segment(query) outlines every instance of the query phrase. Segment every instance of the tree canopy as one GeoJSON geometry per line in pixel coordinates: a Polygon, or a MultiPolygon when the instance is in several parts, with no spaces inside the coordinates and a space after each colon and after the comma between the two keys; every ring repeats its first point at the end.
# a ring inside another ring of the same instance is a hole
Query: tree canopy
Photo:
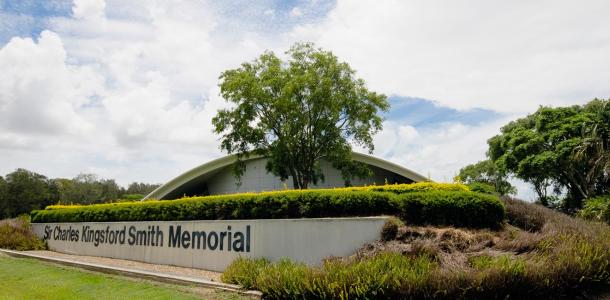
{"type": "Polygon", "coordinates": [[[56,185],[44,176],[24,169],[18,169],[11,173],[7,174],[5,179],[0,181],[0,211],[0,217],[13,217],[22,214],[29,213],[31,210],[36,209],[55,203],[59,200],[59,192],[56,185]]]}
{"type": "Polygon", "coordinates": [[[58,178],[50,179],[43,175],[23,169],[18,169],[4,177],[0,176],[0,218],[13,217],[27,213],[34,209],[41,209],[48,205],[60,203],[69,204],[88,204],[110,202],[118,200],[138,200],[160,185],[133,182],[127,189],[118,185],[114,179],[99,179],[95,174],[80,174],[72,179],[58,178]]]}
{"type": "Polygon", "coordinates": [[[501,129],[501,133],[488,141],[489,147],[488,156],[499,167],[500,171],[513,174],[534,186],[542,204],[550,205],[548,192],[550,188],[557,194],[566,193],[565,201],[561,204],[567,211],[581,208],[583,199],[609,193],[610,155],[608,146],[610,131],[610,105],[608,100],[595,99],[585,105],[553,108],[549,107],[541,107],[535,113],[509,123],[501,129]]]}
{"type": "Polygon", "coordinates": [[[516,193],[516,188],[508,182],[508,176],[504,173],[500,171],[494,162],[488,159],[489,160],[484,160],[474,164],[469,165],[461,169],[456,177],[456,179],[470,185],[485,184],[490,185],[494,192],[500,195],[511,195],[516,193]]]}
{"type": "Polygon", "coordinates": [[[252,62],[245,62],[238,68],[222,72],[220,87],[223,98],[234,105],[231,109],[221,109],[213,119],[214,132],[221,135],[221,149],[236,154],[238,160],[234,167],[238,179],[245,170],[244,158],[252,154],[268,156],[267,170],[284,180],[292,178],[294,187],[303,189],[324,179],[319,160],[323,158],[341,171],[347,185],[355,176],[362,177],[371,173],[363,164],[353,161],[351,157],[352,143],[373,151],[373,135],[381,129],[383,120],[379,113],[389,108],[386,96],[368,90],[363,80],[355,77],[355,71],[346,63],[341,61],[330,52],[317,49],[311,43],[296,43],[286,54],[288,59],[284,61],[268,50],[252,62]]]}
{"type": "Polygon", "coordinates": [[[140,182],[134,182],[130,184],[129,184],[128,188],[125,191],[126,194],[131,195],[144,195],[144,196],[148,194],[160,186],[160,184],[151,184],[140,182]]]}
{"type": "Polygon", "coordinates": [[[115,200],[120,198],[124,192],[124,189],[117,184],[114,179],[100,179],[94,174],[86,174],[82,173],[71,179],[55,179],[56,184],[59,186],[61,196],[59,200],[63,203],[69,203],[90,204],[107,202],[111,200],[115,200]]]}

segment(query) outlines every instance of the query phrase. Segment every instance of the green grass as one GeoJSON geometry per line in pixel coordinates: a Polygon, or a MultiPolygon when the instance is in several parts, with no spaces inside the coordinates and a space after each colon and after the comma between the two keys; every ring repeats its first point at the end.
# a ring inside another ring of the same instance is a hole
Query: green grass
{"type": "Polygon", "coordinates": [[[208,289],[180,286],[150,282],[142,280],[128,279],[123,277],[84,271],[75,268],[62,266],[29,259],[0,256],[0,299],[145,299],[149,300],[154,299],[244,299],[241,295],[208,289]]]}

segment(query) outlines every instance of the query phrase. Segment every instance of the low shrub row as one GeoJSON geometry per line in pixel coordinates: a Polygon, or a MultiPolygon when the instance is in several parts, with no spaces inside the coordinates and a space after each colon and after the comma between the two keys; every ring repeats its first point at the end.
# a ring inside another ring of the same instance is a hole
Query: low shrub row
{"type": "Polygon", "coordinates": [[[225,270],[221,278],[223,282],[237,284],[248,289],[256,289],[262,292],[265,299],[407,299],[401,293],[402,285],[407,282],[419,285],[425,284],[432,270],[437,269],[438,264],[428,257],[424,256],[412,258],[393,253],[384,253],[371,258],[357,261],[345,262],[338,260],[328,260],[320,267],[311,267],[285,259],[278,262],[272,263],[265,259],[256,259],[238,258],[225,270]]]}
{"type": "Polygon", "coordinates": [[[32,211],[32,221],[37,223],[54,222],[95,222],[118,221],[156,221],[189,220],[301,218],[394,215],[411,224],[430,224],[472,227],[494,227],[502,223],[505,213],[503,204],[494,196],[464,191],[442,191],[398,193],[338,189],[328,190],[287,191],[268,193],[227,195],[187,198],[170,201],[152,201],[129,203],[114,203],[95,205],[67,207],[32,211]]]}
{"type": "Polygon", "coordinates": [[[563,276],[541,277],[548,274],[551,269],[539,269],[540,265],[533,264],[517,259],[487,257],[473,262],[473,267],[450,271],[442,268],[437,261],[425,255],[413,257],[405,256],[398,253],[382,253],[375,256],[353,261],[327,261],[320,267],[311,267],[287,260],[271,263],[263,259],[237,259],[226,269],[222,276],[222,282],[242,285],[246,288],[262,291],[264,299],[533,299],[554,299],[567,297],[565,291],[554,288],[567,284],[561,281],[563,276]]]}

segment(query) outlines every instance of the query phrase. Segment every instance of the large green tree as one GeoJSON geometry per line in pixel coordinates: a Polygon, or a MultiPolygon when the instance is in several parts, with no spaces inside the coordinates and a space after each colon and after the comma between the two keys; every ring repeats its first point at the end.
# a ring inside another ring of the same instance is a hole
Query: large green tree
{"type": "Polygon", "coordinates": [[[516,188],[508,182],[508,176],[499,170],[495,163],[488,159],[469,165],[461,169],[458,174],[456,179],[470,185],[475,185],[479,183],[490,185],[497,194],[502,195],[511,195],[516,194],[516,188]]]}
{"type": "Polygon", "coordinates": [[[562,207],[567,210],[573,210],[581,208],[584,199],[608,192],[608,142],[609,110],[608,101],[595,99],[586,105],[554,108],[542,107],[533,114],[509,123],[501,129],[501,134],[489,139],[489,156],[503,172],[511,173],[533,185],[542,204],[549,205],[547,191],[551,188],[557,193],[565,192],[566,196],[562,207]]]}
{"type": "Polygon", "coordinates": [[[224,71],[220,77],[221,94],[225,100],[233,104],[232,108],[220,110],[213,119],[214,132],[221,135],[221,148],[229,153],[235,153],[238,159],[235,170],[238,179],[246,169],[243,160],[252,153],[268,157],[267,170],[284,180],[291,178],[295,188],[306,189],[309,185],[325,179],[320,167],[320,159],[324,158],[340,170],[347,184],[352,178],[367,176],[371,172],[363,165],[353,161],[351,157],[352,142],[373,151],[373,135],[382,128],[382,118],[379,113],[389,108],[386,96],[368,90],[363,80],[356,77],[353,69],[330,52],[317,49],[310,43],[297,43],[286,53],[288,58],[285,62],[272,52],[267,51],[252,62],[243,63],[240,68],[224,71]]]}
{"type": "Polygon", "coordinates": [[[583,108],[591,114],[594,121],[592,124],[583,128],[581,141],[573,151],[572,155],[575,160],[585,163],[588,167],[584,177],[588,184],[587,196],[592,197],[596,195],[601,195],[610,191],[610,101],[594,100],[583,108]]]}

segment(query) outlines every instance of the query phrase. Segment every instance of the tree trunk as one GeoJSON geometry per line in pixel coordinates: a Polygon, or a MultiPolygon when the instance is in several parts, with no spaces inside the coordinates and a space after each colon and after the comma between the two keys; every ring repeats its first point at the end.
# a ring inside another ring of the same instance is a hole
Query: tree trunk
{"type": "Polygon", "coordinates": [[[296,189],[300,189],[300,184],[298,179],[297,174],[293,167],[290,167],[289,169],[293,182],[293,188],[296,189]]]}
{"type": "Polygon", "coordinates": [[[539,200],[542,205],[547,207],[549,206],[548,199],[546,195],[546,185],[543,180],[543,182],[536,183],[536,182],[533,183],[534,187],[535,190],[538,195],[539,200]]]}

